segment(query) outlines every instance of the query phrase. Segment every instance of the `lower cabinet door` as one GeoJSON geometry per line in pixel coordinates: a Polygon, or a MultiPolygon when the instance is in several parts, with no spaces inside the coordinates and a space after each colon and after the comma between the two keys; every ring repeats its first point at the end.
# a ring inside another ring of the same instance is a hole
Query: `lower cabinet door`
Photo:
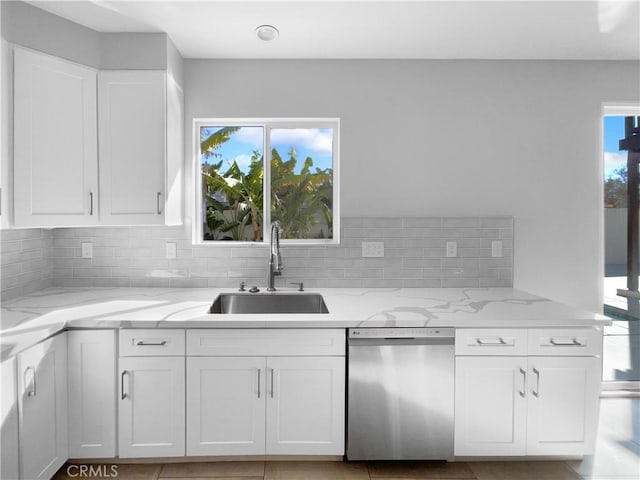
{"type": "Polygon", "coordinates": [[[119,362],[119,379],[120,383],[119,394],[119,456],[124,458],[141,457],[169,457],[185,455],[185,357],[120,357],[119,362]]]}
{"type": "Polygon", "coordinates": [[[72,413],[69,417],[69,455],[71,459],[116,457],[116,365],[115,330],[72,330],[68,332],[68,377],[69,409],[72,413]]]}
{"type": "Polygon", "coordinates": [[[18,381],[20,400],[20,453],[22,473],[21,477],[26,480],[52,477],[68,458],[67,421],[67,356],[66,333],[63,333],[30,348],[19,355],[18,381]]]}
{"type": "Polygon", "coordinates": [[[601,370],[601,357],[529,357],[529,374],[527,448],[527,455],[586,455],[594,453],[598,419],[601,370]]]}
{"type": "Polygon", "coordinates": [[[12,357],[5,360],[0,363],[0,376],[1,380],[0,399],[0,412],[1,416],[0,429],[0,478],[3,480],[19,480],[19,444],[18,413],[18,401],[16,375],[16,358],[12,357]]]}
{"type": "Polygon", "coordinates": [[[527,361],[526,357],[503,357],[461,356],[456,358],[455,391],[455,430],[454,439],[456,456],[512,456],[525,454],[526,426],[526,375],[527,361]]]}
{"type": "Polygon", "coordinates": [[[187,455],[197,456],[216,455],[263,455],[265,451],[265,388],[266,366],[265,357],[187,357],[187,455]]]}
{"type": "Polygon", "coordinates": [[[345,365],[345,357],[268,357],[266,385],[267,421],[266,454],[293,455],[344,455],[345,365]]]}

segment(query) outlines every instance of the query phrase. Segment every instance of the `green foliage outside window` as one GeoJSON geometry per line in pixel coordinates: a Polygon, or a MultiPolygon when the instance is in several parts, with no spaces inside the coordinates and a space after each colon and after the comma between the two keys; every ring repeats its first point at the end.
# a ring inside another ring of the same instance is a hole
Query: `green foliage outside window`
{"type": "MultiPolygon", "coordinates": [[[[248,167],[242,169],[235,160],[230,162],[220,157],[219,148],[239,131],[241,127],[202,127],[200,136],[203,215],[203,240],[229,240],[261,242],[263,233],[264,202],[263,193],[264,169],[264,156],[260,150],[253,150],[248,167]]],[[[333,168],[322,169],[315,167],[313,158],[307,156],[300,166],[295,148],[291,147],[288,153],[288,159],[283,159],[277,149],[271,148],[271,196],[269,204],[271,221],[280,221],[283,239],[333,238],[333,168]]]]}

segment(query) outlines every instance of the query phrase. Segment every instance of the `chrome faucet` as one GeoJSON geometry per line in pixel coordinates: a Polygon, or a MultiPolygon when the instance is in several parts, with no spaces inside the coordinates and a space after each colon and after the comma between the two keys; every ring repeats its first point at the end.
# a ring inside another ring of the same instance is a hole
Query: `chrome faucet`
{"type": "Polygon", "coordinates": [[[268,269],[268,284],[267,291],[275,291],[275,276],[282,275],[283,266],[280,251],[280,226],[279,222],[275,221],[271,224],[270,245],[270,249],[268,269]]]}

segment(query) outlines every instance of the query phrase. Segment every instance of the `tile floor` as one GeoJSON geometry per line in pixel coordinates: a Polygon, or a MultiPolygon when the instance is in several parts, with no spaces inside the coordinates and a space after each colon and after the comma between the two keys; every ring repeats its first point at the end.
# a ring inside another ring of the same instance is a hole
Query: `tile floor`
{"type": "Polygon", "coordinates": [[[373,480],[397,480],[402,479],[425,480],[435,479],[444,480],[464,479],[475,480],[640,480],[640,398],[603,398],[601,402],[601,414],[596,453],[581,460],[567,461],[457,462],[322,462],[304,461],[205,462],[172,464],[117,464],[117,477],[110,468],[102,466],[104,475],[81,476],[79,466],[64,465],[53,480],[85,479],[168,480],[373,480]]]}

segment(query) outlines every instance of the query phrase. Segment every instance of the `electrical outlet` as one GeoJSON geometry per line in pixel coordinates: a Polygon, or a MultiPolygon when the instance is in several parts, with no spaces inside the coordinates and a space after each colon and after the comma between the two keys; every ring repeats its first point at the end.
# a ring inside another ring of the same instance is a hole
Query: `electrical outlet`
{"type": "Polygon", "coordinates": [[[169,259],[176,259],[177,255],[177,246],[175,242],[167,242],[166,245],[166,258],[169,259]]]}
{"type": "Polygon", "coordinates": [[[84,242],[81,244],[82,252],[82,258],[92,258],[93,256],[93,252],[92,243],[88,242],[84,242]]]}
{"type": "Polygon", "coordinates": [[[446,257],[457,257],[457,242],[453,241],[447,241],[446,244],[446,257]]]}
{"type": "Polygon", "coordinates": [[[492,241],[492,257],[502,257],[503,255],[503,246],[502,241],[498,240],[499,241],[492,241]]]}
{"type": "Polygon", "coordinates": [[[362,257],[384,257],[384,242],[362,242],[362,257]]]}

